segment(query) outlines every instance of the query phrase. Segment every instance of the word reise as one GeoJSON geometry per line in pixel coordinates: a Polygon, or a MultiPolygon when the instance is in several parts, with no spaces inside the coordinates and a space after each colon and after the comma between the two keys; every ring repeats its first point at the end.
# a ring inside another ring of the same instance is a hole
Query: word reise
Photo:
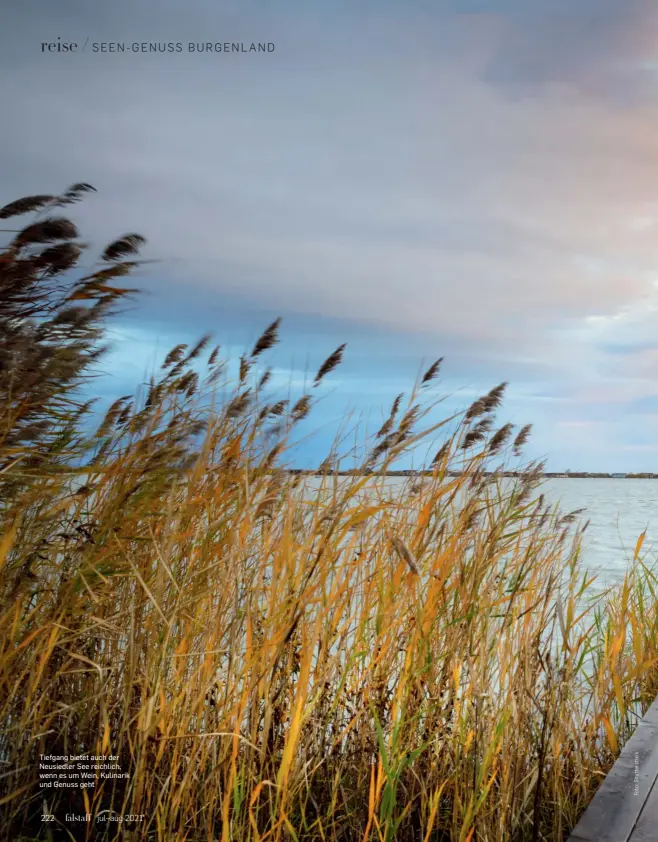
{"type": "Polygon", "coordinates": [[[78,44],[75,42],[63,42],[59,36],[56,42],[41,42],[41,52],[57,52],[62,53],[73,52],[77,52],[78,48],[78,44]]]}

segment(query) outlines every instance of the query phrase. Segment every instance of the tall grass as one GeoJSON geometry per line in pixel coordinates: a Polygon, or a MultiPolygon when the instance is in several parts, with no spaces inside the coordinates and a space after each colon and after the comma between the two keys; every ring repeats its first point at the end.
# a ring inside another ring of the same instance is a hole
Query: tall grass
{"type": "MultiPolygon", "coordinates": [[[[423,392],[440,374],[440,360],[393,406],[389,418],[361,454],[362,472],[338,479],[339,447],[333,448],[313,483],[285,470],[287,451],[323,380],[342,360],[344,345],[327,358],[308,393],[291,405],[268,396],[264,357],[278,339],[279,321],[267,328],[231,383],[217,347],[208,354],[209,339],[173,349],[143,394],[117,401],[90,439],[77,426],[86,404],[64,406],[55,375],[49,391],[27,383],[4,369],[0,565],[0,822],[10,838],[200,840],[252,842],[456,842],[565,839],[642,713],[658,693],[656,579],[638,556],[620,589],[598,591],[579,565],[581,529],[570,526],[575,516],[550,508],[540,493],[542,465],[530,463],[518,480],[502,480],[498,473],[521,452],[530,430],[495,425],[504,383],[456,417],[422,427],[431,407],[423,392]],[[116,754],[129,779],[104,780],[86,791],[39,788],[38,754],[116,754]],[[436,442],[421,482],[392,485],[378,474],[423,442],[436,442]],[[145,815],[142,823],[69,825],[64,814],[145,815]],[[25,434],[27,408],[44,425],[25,434]],[[57,822],[42,830],[41,813],[55,813],[57,822]]],[[[4,254],[3,284],[25,257],[15,241],[4,254]]],[[[37,332],[45,317],[40,310],[12,327],[37,332]]],[[[122,239],[124,249],[135,250],[141,242],[122,239]]],[[[73,293],[98,294],[78,283],[73,293]]]]}

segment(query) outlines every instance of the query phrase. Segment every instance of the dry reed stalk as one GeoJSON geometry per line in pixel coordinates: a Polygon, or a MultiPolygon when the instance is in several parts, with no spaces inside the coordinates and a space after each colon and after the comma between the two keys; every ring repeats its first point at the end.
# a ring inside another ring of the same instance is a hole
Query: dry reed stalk
{"type": "MultiPolygon", "coordinates": [[[[639,556],[622,585],[591,597],[593,584],[578,567],[580,529],[570,547],[564,538],[579,513],[560,514],[536,494],[543,465],[531,462],[517,481],[484,480],[492,456],[504,462],[526,442],[528,426],[513,439],[510,424],[490,434],[504,383],[476,402],[433,459],[418,495],[361,471],[339,479],[340,447],[333,447],[316,488],[283,470],[291,423],[312,408],[309,394],[294,403],[280,430],[263,425],[286,415],[288,402],[271,403],[245,387],[251,364],[277,341],[278,320],[265,330],[219,407],[206,394],[224,365],[213,350],[205,379],[189,366],[208,342],[174,348],[144,396],[124,397],[112,407],[91,441],[71,446],[76,424],[63,412],[57,377],[66,372],[64,396],[93,355],[105,315],[98,308],[89,321],[70,315],[90,344],[75,365],[30,347],[34,334],[14,333],[0,350],[16,361],[40,412],[29,415],[5,400],[0,453],[5,496],[0,535],[0,750],[9,772],[0,779],[0,821],[9,834],[37,833],[44,792],[38,785],[36,753],[114,752],[130,778],[90,792],[90,812],[144,813],[146,822],[128,831],[150,840],[272,842],[296,838],[308,842],[455,840],[562,839],[571,828],[642,712],[658,691],[657,579],[639,556]],[[30,367],[49,372],[48,389],[30,367]],[[451,476],[447,465],[459,456],[461,471],[451,476]]],[[[438,425],[416,430],[424,412],[413,396],[396,427],[401,396],[360,464],[379,470],[435,432],[438,425]]],[[[28,269],[15,243],[0,265],[0,278],[19,312],[44,303],[33,290],[21,294],[16,279],[28,269]]],[[[80,791],[49,791],[48,810],[87,812],[80,791]]],[[[0,215],[51,208],[51,197],[37,196],[5,207],[0,215]]],[[[318,369],[318,382],[339,363],[343,345],[318,369]]],[[[436,362],[420,386],[439,375],[436,362]]],[[[107,257],[118,260],[124,253],[118,245],[107,257]]]]}

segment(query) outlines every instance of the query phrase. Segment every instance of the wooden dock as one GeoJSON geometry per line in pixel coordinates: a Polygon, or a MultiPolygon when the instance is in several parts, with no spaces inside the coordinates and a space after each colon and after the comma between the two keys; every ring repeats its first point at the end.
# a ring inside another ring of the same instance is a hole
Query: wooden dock
{"type": "Polygon", "coordinates": [[[658,832],[658,697],[648,710],[633,734],[624,746],[619,757],[597,791],[591,803],[566,842],[657,842],[658,832]]]}

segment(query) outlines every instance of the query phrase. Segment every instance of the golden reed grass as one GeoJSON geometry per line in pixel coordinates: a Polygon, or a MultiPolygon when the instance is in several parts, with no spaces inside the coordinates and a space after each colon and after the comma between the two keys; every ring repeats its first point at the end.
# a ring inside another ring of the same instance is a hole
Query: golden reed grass
{"type": "MultiPolygon", "coordinates": [[[[319,370],[310,391],[293,404],[267,397],[263,357],[278,340],[279,320],[267,328],[231,383],[217,347],[199,371],[210,338],[174,348],[144,394],[116,401],[92,437],[83,435],[77,422],[89,407],[76,404],[74,387],[94,360],[108,306],[125,293],[109,283],[137,262],[121,260],[143,242],[131,234],[106,250],[101,269],[74,285],[52,311],[45,306],[43,282],[76,265],[75,231],[41,221],[17,236],[2,255],[1,285],[13,303],[0,312],[2,376],[0,594],[0,823],[8,838],[268,842],[492,842],[565,839],[658,688],[656,578],[637,556],[621,588],[600,592],[579,566],[581,528],[570,532],[571,516],[550,508],[538,490],[543,466],[532,462],[514,482],[499,473],[528,438],[529,427],[494,426],[505,384],[479,399],[463,414],[420,428],[433,404],[424,405],[423,390],[436,381],[440,359],[410,393],[397,398],[386,421],[361,455],[361,469],[341,478],[337,445],[312,481],[284,470],[286,449],[314,402],[315,390],[340,362],[346,347],[335,350],[319,370]],[[127,780],[102,780],[88,791],[39,788],[37,755],[116,754],[127,780]],[[425,474],[410,484],[393,484],[381,475],[408,450],[438,437],[425,474]],[[142,824],[66,826],[63,814],[107,811],[146,816],[142,824]],[[45,837],[39,817],[46,811],[59,817],[45,837]],[[71,301],[92,301],[70,313],[71,301]],[[30,243],[43,251],[26,257],[30,243]]],[[[6,207],[0,217],[52,207],[61,197],[39,196],[6,207]]]]}

